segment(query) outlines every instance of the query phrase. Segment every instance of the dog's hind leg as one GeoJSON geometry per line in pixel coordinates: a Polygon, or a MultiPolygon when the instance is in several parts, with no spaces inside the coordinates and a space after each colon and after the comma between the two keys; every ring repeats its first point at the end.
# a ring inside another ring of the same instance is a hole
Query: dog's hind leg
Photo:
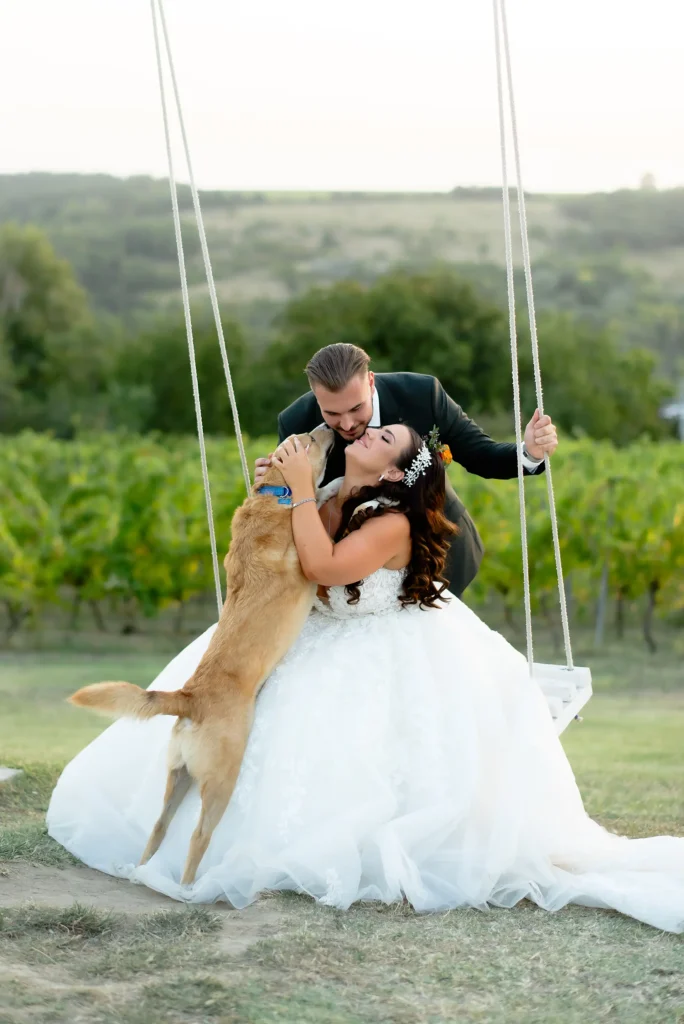
{"type": "Polygon", "coordinates": [[[237,776],[237,772],[231,773],[230,777],[205,783],[201,788],[202,809],[197,826],[191,838],[189,850],[181,882],[184,885],[190,885],[194,881],[197,870],[209,844],[212,835],[227,807],[233,792],[237,776]]]}
{"type": "Polygon", "coordinates": [[[234,727],[231,738],[223,737],[218,743],[211,743],[209,737],[205,737],[204,755],[209,755],[210,772],[199,778],[202,808],[199,820],[191,838],[188,855],[183,873],[182,884],[190,885],[194,880],[201,861],[206,851],[213,833],[224,813],[232,796],[238,777],[247,741],[250,723],[247,716],[243,716],[243,721],[234,727]]]}
{"type": "Polygon", "coordinates": [[[141,859],[140,863],[145,864],[157,851],[163,840],[171,821],[191,786],[192,780],[186,766],[183,764],[179,766],[171,768],[168,775],[163,808],[161,813],[153,829],[141,859]]]}
{"type": "Polygon", "coordinates": [[[181,883],[186,886],[192,884],[215,829],[224,814],[235,789],[248,739],[254,712],[254,700],[241,698],[233,703],[229,718],[193,731],[183,749],[185,759],[194,778],[199,784],[201,800],[201,811],[198,823],[192,835],[181,883]]]}

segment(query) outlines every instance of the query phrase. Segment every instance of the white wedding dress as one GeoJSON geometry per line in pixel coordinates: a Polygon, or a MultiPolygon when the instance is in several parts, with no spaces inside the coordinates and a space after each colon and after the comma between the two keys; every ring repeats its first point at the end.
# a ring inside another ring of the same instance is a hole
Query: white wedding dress
{"type": "MultiPolygon", "coordinates": [[[[295,890],[342,909],[359,900],[398,901],[405,896],[419,912],[461,907],[512,906],[525,897],[550,911],[571,903],[615,909],[663,930],[684,931],[684,838],[664,837],[632,840],[612,835],[588,817],[541,691],[528,674],[526,660],[455,597],[436,610],[402,609],[398,601],[403,573],[381,569],[363,583],[359,604],[349,606],[344,588],[330,588],[328,605],[318,600],[297,642],[268,679],[258,699],[255,721],[233,799],[215,831],[193,886],[185,888],[178,883],[200,806],[196,789],[187,796],[156,856],[144,867],[136,866],[163,802],[167,742],[174,719],[164,716],[145,722],[122,720],[110,726],[67,766],[55,789],[48,813],[49,834],[89,866],[144,884],[180,900],[202,903],[224,900],[242,908],[264,890],[295,890]]],[[[208,644],[214,626],[178,654],[152,685],[159,689],[179,689],[193,672],[208,644]]]]}

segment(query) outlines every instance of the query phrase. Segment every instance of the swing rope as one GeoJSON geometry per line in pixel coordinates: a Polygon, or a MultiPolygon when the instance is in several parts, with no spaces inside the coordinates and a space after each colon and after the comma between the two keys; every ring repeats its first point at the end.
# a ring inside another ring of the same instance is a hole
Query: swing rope
{"type": "MultiPolygon", "coordinates": [[[[516,441],[518,464],[518,483],[520,510],[527,653],[530,674],[533,670],[533,648],[528,546],[522,455],[522,428],[515,300],[511,218],[508,182],[508,169],[502,55],[502,40],[505,64],[515,168],[523,262],[531,340],[535,390],[539,413],[543,416],[543,397],[538,338],[526,209],[525,194],[523,185],[506,8],[506,0],[493,0],[502,179],[505,246],[516,441]]],[[[574,669],[563,576],[556,506],[549,456],[545,453],[544,459],[561,617],[567,668],[574,669]]]]}
{"type": "MultiPolygon", "coordinates": [[[[539,413],[543,416],[543,395],[525,197],[522,175],[505,0],[493,0],[502,180],[506,268],[520,513],[527,657],[531,673],[533,669],[533,646],[528,541],[522,445],[523,439],[518,354],[511,210],[509,193],[503,67],[505,63],[514,159],[526,292],[531,338],[535,391],[539,413]]],[[[198,191],[196,186],[164,8],[163,0],[150,0],[169,175],[169,180],[196,419],[218,610],[220,615],[223,602],[194,343],[187,276],[176,181],[174,171],[158,19],[161,26],[188,171],[191,193],[208,287],[247,493],[252,487],[232,379],[198,191]]],[[[549,456],[545,453],[544,460],[567,669],[573,669],[573,663],[566,600],[564,587],[556,507],[549,456]]]]}
{"type": "Polygon", "coordinates": [[[227,351],[212,266],[208,246],[198,190],[196,186],[180,96],[165,15],[163,0],[158,0],[158,7],[179,123],[186,161],[193,204],[210,298],[219,344],[234,426],[247,493],[249,495],[251,487],[250,475],[239,418],[237,405],[227,351]]]}
{"type": "Polygon", "coordinates": [[[219,615],[223,605],[223,600],[207,461],[192,324],[177,191],[174,169],[160,43],[155,0],[151,0],[151,5],[156,55],[169,175],[169,180],[183,304],[196,420],[206,507],[209,530],[216,597],[219,615]]]}
{"type": "Polygon", "coordinates": [[[508,304],[515,428],[517,459],[517,471],[523,572],[527,659],[531,673],[533,662],[533,646],[528,544],[522,451],[523,439],[519,375],[512,239],[512,227],[505,141],[505,118],[498,5],[498,0],[493,0],[495,37],[499,127],[501,146],[501,166],[508,304]]]}

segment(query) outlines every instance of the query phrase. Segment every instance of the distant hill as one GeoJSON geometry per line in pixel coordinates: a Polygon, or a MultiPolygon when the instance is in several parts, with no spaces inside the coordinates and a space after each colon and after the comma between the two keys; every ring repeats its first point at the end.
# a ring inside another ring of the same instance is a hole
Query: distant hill
{"type": "MultiPolygon", "coordinates": [[[[455,265],[504,302],[502,215],[500,193],[495,189],[456,189],[451,194],[275,193],[206,191],[201,198],[220,298],[246,320],[261,327],[288,299],[312,286],[329,284],[347,276],[366,282],[396,266],[419,270],[440,262],[455,265]]],[[[672,367],[684,349],[684,189],[661,192],[646,189],[594,195],[529,195],[527,205],[539,304],[569,310],[615,326],[628,343],[648,344],[672,367]]],[[[167,182],[146,177],[120,179],[105,175],[33,174],[0,176],[0,221],[32,222],[44,229],[59,252],[73,264],[95,307],[126,319],[179,300],[178,275],[167,182]]],[[[194,296],[204,292],[203,273],[188,187],[181,189],[186,254],[194,296]]]]}

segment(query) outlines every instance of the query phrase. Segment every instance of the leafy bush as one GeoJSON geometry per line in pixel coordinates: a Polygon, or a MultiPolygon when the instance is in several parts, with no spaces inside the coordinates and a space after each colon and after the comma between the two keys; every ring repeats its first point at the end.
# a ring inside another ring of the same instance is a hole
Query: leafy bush
{"type": "MultiPolygon", "coordinates": [[[[196,439],[101,435],[66,443],[28,432],[5,441],[0,471],[0,600],[5,608],[7,633],[51,606],[86,601],[133,609],[149,616],[213,589],[202,481],[196,439]]],[[[619,601],[645,600],[648,615],[656,602],[670,613],[684,608],[684,445],[639,443],[618,451],[610,443],[565,442],[552,461],[565,574],[572,577],[575,612],[586,614],[594,609],[604,565],[608,567],[610,592],[619,601]]],[[[452,467],[453,482],[483,535],[487,554],[470,596],[477,602],[495,591],[510,610],[522,607],[522,578],[516,481],[485,481],[452,467]]],[[[529,549],[535,610],[544,612],[553,606],[556,582],[544,480],[527,479],[529,549]]],[[[231,516],[244,497],[244,484],[234,441],[207,440],[219,551],[228,550],[231,516]]],[[[272,437],[250,443],[250,459],[271,449],[272,437]]]]}

